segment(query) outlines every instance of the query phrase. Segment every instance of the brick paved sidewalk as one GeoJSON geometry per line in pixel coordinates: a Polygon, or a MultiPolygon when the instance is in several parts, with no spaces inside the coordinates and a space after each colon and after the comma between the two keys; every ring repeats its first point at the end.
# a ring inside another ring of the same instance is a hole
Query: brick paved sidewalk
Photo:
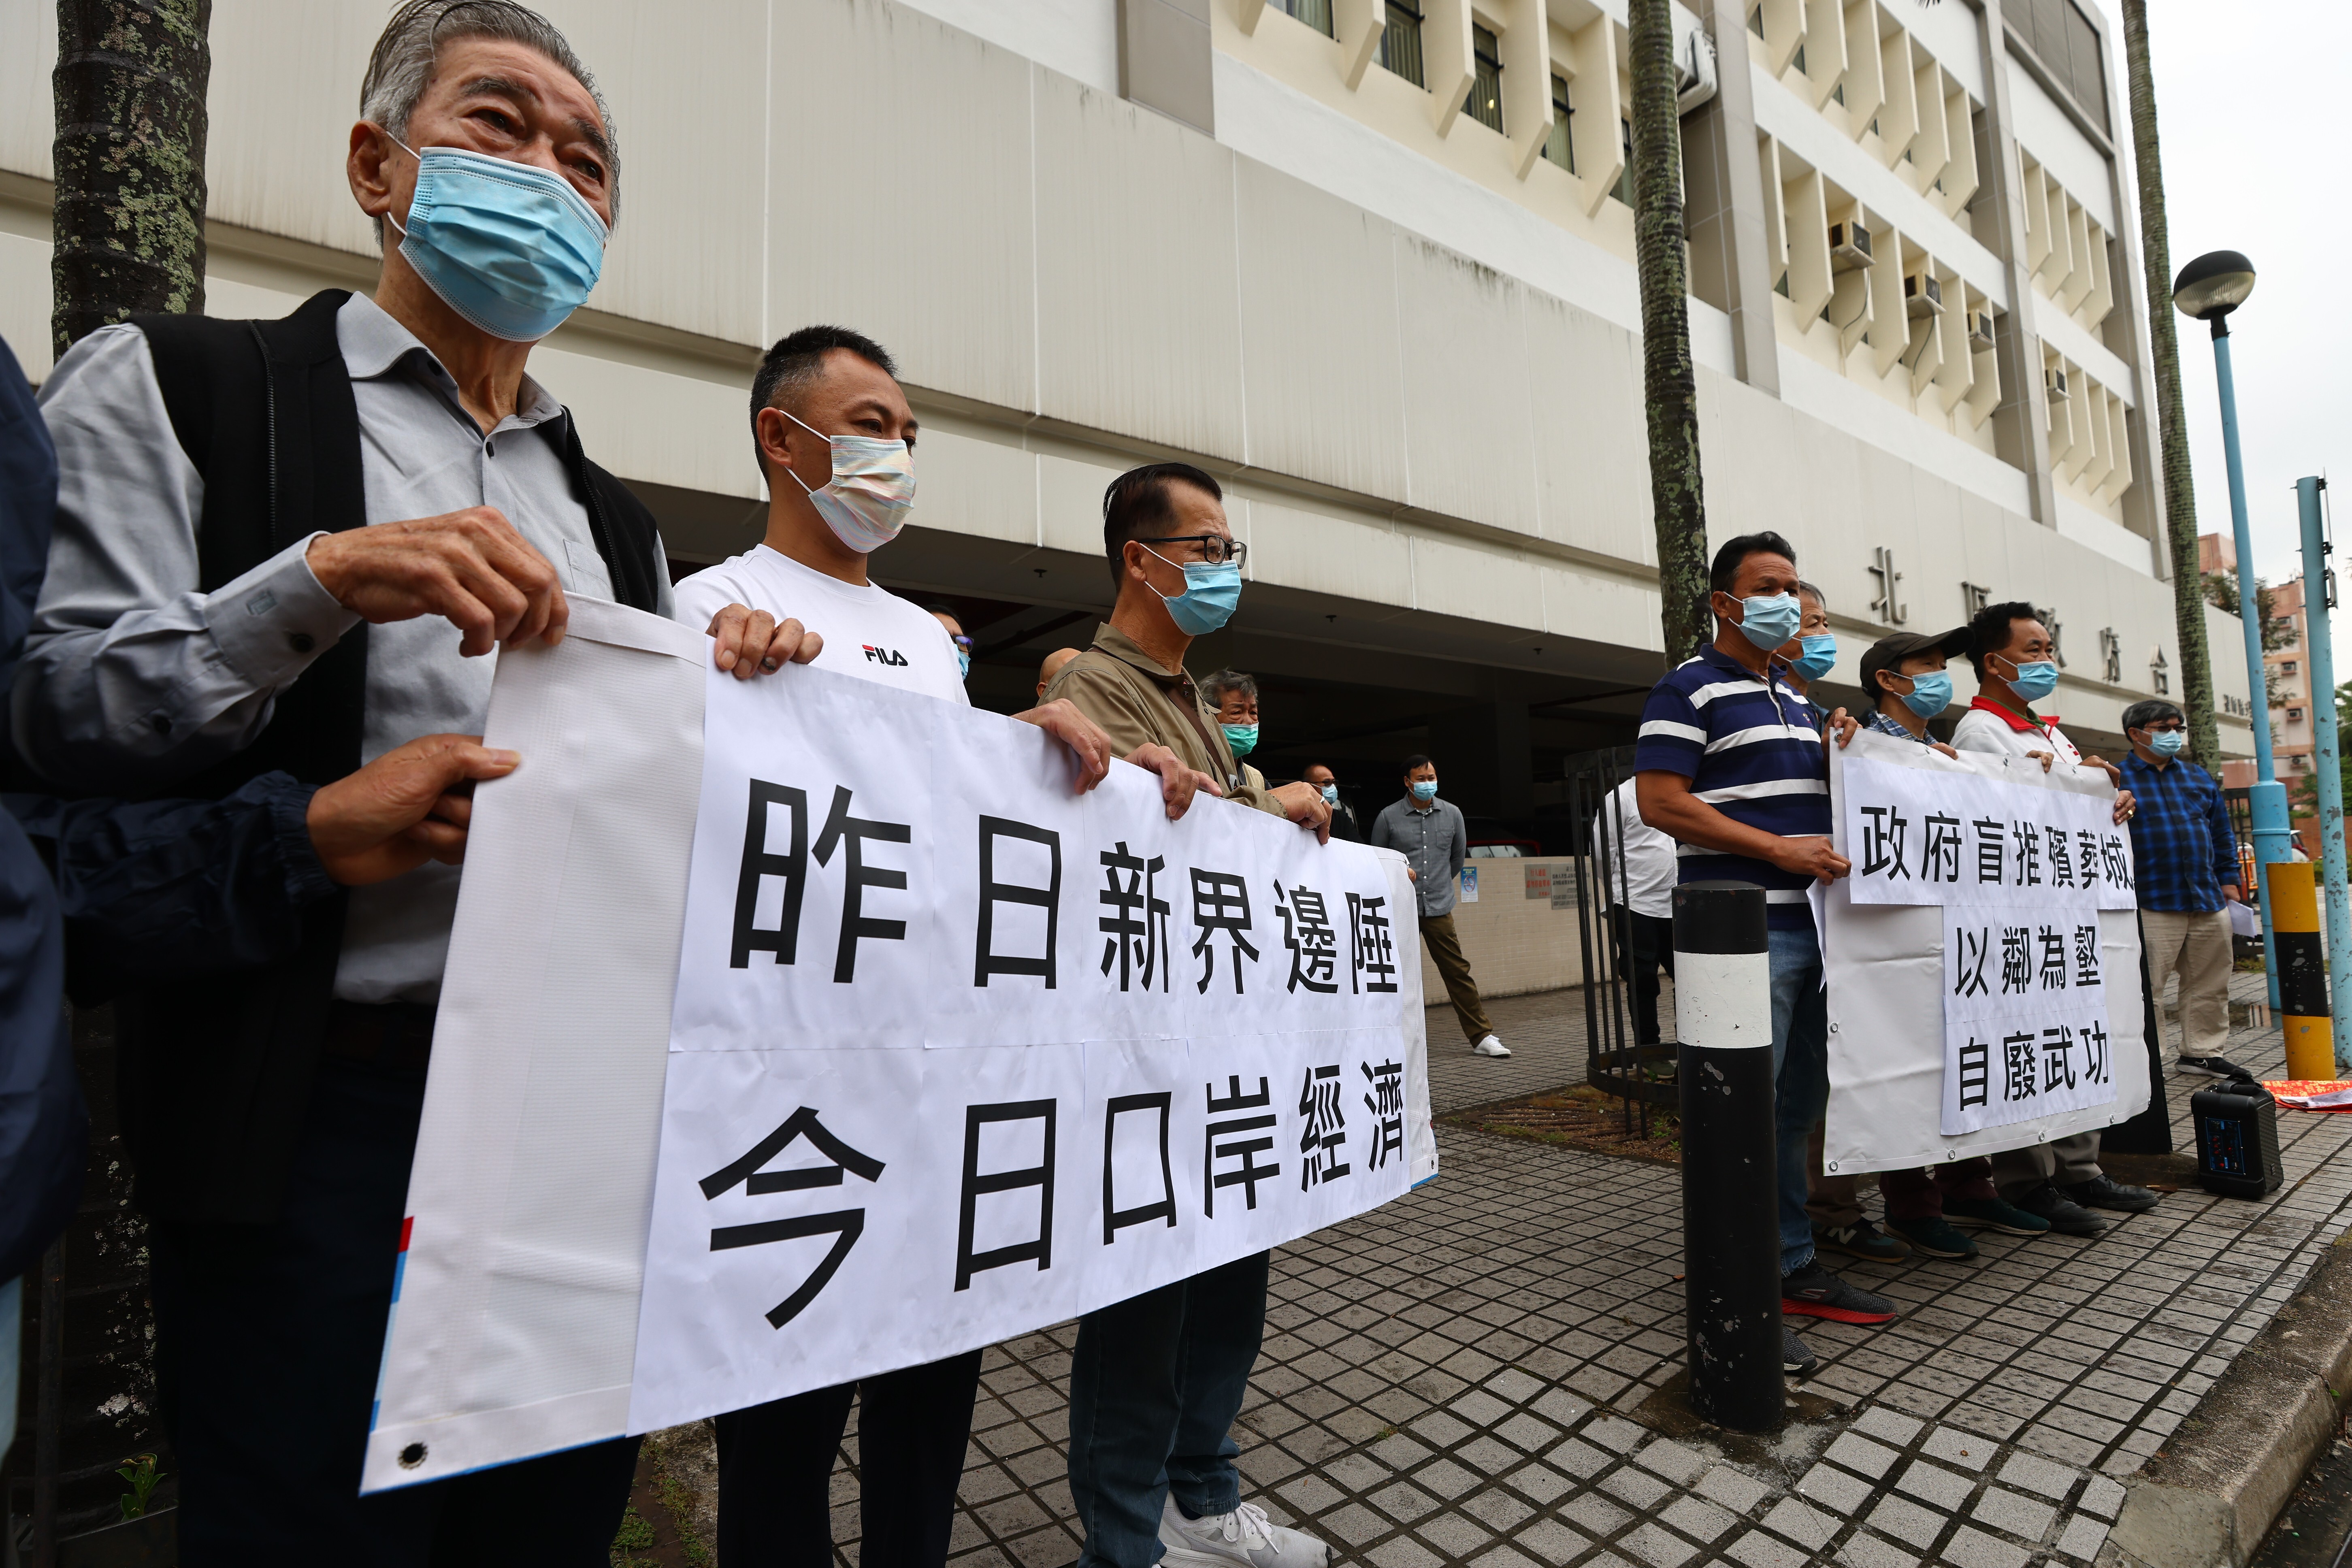
{"type": "MultiPolygon", "coordinates": [[[[1802,1331],[1824,1362],[1801,1421],[1769,1442],[1666,1437],[1643,1422],[1643,1402],[1681,1369],[1678,1171],[1441,1127],[1442,1177],[1416,1194],[1277,1252],[1267,1340],[1237,1432],[1249,1497],[1332,1541],[1340,1561],[1391,1567],[1737,1563],[1750,1568],[1834,1562],[1881,1568],[1933,1561],[1968,1568],[2087,1563],[2099,1549],[2132,1472],[2277,1309],[2347,1220],[2348,1178],[2330,1160],[2352,1136],[2352,1117],[2281,1111],[2288,1186],[2264,1204],[2180,1192],[2094,1239],[1979,1237],[1980,1260],[1883,1267],[1838,1261],[1856,1282],[1897,1300],[1906,1316],[1880,1331],[1807,1322],[1802,1331]]],[[[1078,1551],[1065,1475],[1066,1382],[1076,1325],[1062,1325],[990,1351],[952,1549],[965,1568],[1061,1568],[1078,1551]]],[[[1440,1110],[1574,1081],[1582,1076],[1582,1002],[1573,991],[1490,1004],[1513,1059],[1470,1058],[1448,1012],[1431,1016],[1433,1094],[1440,1110]]],[[[835,1479],[840,1558],[857,1560],[854,1435],[835,1479]]],[[[2232,1035],[2231,1056],[2265,1077],[2281,1075],[2283,1048],[2276,1027],[2232,1035]]],[[[2174,1080],[2170,1092],[2180,1148],[2189,1094],[2206,1080],[2174,1080]]],[[[2259,996],[2259,977],[2239,977],[2237,1000],[2259,996]]]]}

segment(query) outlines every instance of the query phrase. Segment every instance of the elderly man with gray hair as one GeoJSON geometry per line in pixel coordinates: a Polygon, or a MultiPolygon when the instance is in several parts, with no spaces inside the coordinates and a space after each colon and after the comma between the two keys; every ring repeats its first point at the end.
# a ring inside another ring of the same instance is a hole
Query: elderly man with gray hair
{"type": "MultiPolygon", "coordinates": [[[[481,731],[499,643],[561,638],[575,592],[667,615],[672,600],[654,519],[618,480],[589,460],[569,410],[524,373],[532,347],[581,305],[597,280],[617,202],[617,134],[590,74],[559,31],[529,9],[489,0],[411,0],[394,12],[371,56],[345,153],[350,191],[386,241],[374,298],[329,289],[278,321],[148,316],[91,333],[60,360],[41,398],[61,465],[54,545],[11,707],[18,752],[57,789],[222,797],[271,769],[324,785],[419,733],[481,731]]],[[[181,1563],[603,1563],[625,1503],[636,1444],[621,1440],[362,1500],[357,1493],[459,871],[436,867],[314,905],[295,958],[267,970],[155,985],[119,999],[125,1131],[152,1247],[161,1405],[177,1458],[181,1563]]]]}

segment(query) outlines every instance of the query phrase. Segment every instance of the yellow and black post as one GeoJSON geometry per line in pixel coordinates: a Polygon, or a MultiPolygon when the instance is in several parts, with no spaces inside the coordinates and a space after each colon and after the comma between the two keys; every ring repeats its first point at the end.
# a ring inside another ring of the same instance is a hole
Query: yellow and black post
{"type": "Polygon", "coordinates": [[[2289,1079],[2328,1081],[2336,1076],[2334,1045],[2314,866],[2307,863],[2274,862],[2264,867],[2265,895],[2279,968],[2278,992],[2289,1079]]]}

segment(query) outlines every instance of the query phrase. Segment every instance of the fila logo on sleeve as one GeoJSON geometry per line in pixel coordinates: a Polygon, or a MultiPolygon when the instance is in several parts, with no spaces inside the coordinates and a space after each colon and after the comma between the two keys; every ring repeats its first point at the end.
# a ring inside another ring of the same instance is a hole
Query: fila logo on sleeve
{"type": "Polygon", "coordinates": [[[872,645],[861,645],[866,660],[887,667],[907,667],[909,663],[902,654],[872,645]]]}

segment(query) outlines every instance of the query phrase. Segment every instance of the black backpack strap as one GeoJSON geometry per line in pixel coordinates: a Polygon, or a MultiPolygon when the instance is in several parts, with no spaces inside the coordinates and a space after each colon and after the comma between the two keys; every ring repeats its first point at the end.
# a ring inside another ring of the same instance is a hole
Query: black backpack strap
{"type": "Polygon", "coordinates": [[[656,522],[648,510],[622,481],[586,458],[572,413],[567,409],[560,420],[541,426],[563,459],[576,497],[588,513],[593,539],[605,565],[617,602],[651,613],[657,612],[658,573],[667,575],[656,522]]]}

